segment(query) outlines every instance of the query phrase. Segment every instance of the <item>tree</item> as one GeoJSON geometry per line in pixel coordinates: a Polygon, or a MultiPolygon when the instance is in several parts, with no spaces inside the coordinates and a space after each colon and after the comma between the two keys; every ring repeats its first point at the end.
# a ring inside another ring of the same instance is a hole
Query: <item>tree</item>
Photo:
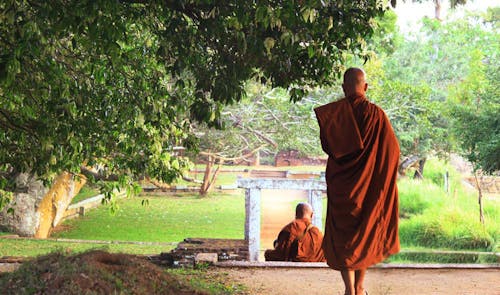
{"type": "MultiPolygon", "coordinates": [[[[471,70],[468,76],[455,88],[450,91],[451,103],[451,111],[454,134],[458,142],[462,153],[474,166],[474,175],[478,191],[479,219],[484,224],[482,196],[481,186],[477,178],[478,171],[490,174],[500,171],[500,91],[498,86],[500,66],[500,61],[497,55],[486,58],[480,50],[475,50],[472,55],[471,62],[471,70]]],[[[499,35],[496,34],[494,43],[498,52],[499,35]]]]}
{"type": "Polygon", "coordinates": [[[195,132],[200,140],[200,153],[192,156],[205,161],[206,167],[204,176],[200,191],[203,195],[210,189],[217,176],[218,169],[222,163],[232,163],[251,162],[263,155],[272,157],[281,150],[294,149],[309,155],[318,155],[323,154],[319,143],[317,123],[312,110],[314,107],[331,100],[330,95],[311,93],[300,101],[292,104],[289,102],[290,98],[286,90],[279,88],[270,88],[257,83],[249,82],[247,86],[248,95],[237,104],[226,106],[223,111],[222,129],[209,128],[206,124],[196,124],[195,132]]]}
{"type": "MultiPolygon", "coordinates": [[[[424,19],[421,31],[411,34],[398,44],[393,52],[381,54],[378,66],[373,66],[371,77],[381,77],[376,83],[371,83],[373,92],[374,86],[378,88],[376,92],[381,105],[396,111],[399,115],[391,118],[401,143],[402,153],[405,157],[416,162],[423,161],[430,154],[444,155],[455,149],[451,122],[453,118],[447,109],[449,105],[447,101],[453,100],[453,91],[475,67],[471,61],[475,58],[474,52],[480,51],[482,56],[496,59],[498,55],[496,41],[499,37],[492,28],[495,24],[487,21],[482,15],[469,14],[464,18],[458,20],[443,22],[428,19],[424,19]],[[414,102],[409,103],[408,98],[414,102]]],[[[375,65],[376,58],[372,60],[375,65]]]]}
{"type": "MultiPolygon", "coordinates": [[[[480,170],[489,174],[500,171],[500,90],[498,86],[498,82],[500,78],[500,61],[498,56],[492,56],[487,59],[477,50],[475,56],[471,62],[471,70],[468,76],[455,88],[450,91],[451,103],[451,116],[453,119],[453,129],[455,137],[463,154],[474,166],[475,170],[480,170]]],[[[499,35],[496,40],[500,42],[499,35]]]]}
{"type": "MultiPolygon", "coordinates": [[[[440,21],[442,20],[441,13],[442,4],[442,0],[432,0],[434,3],[434,19],[440,21]]],[[[449,3],[451,8],[454,8],[460,5],[466,4],[467,0],[450,0],[449,3]]],[[[430,2],[430,0],[413,0],[413,2],[423,2],[425,1],[430,2]]]]}
{"type": "Polygon", "coordinates": [[[294,102],[304,96],[308,87],[331,84],[340,71],[345,51],[363,54],[364,38],[372,33],[372,18],[382,14],[387,7],[374,0],[345,2],[305,1],[234,1],[227,3],[216,1],[64,1],[50,1],[40,2],[11,0],[0,2],[0,164],[0,196],[3,200],[17,189],[15,179],[22,173],[27,173],[37,179],[43,180],[46,186],[58,175],[66,171],[74,175],[84,174],[91,179],[115,179],[118,183],[105,186],[110,189],[129,184],[143,174],[169,183],[189,167],[189,161],[176,155],[174,147],[181,144],[191,150],[196,139],[189,130],[192,119],[216,125],[220,122],[222,104],[240,101],[244,93],[244,81],[260,75],[273,86],[289,89],[294,102]]]}

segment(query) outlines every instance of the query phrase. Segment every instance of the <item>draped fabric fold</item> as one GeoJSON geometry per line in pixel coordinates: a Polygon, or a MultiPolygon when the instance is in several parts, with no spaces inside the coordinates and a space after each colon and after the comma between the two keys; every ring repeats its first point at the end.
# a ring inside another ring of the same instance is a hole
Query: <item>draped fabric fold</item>
{"type": "Polygon", "coordinates": [[[320,128],[320,136],[323,149],[329,156],[326,171],[328,201],[325,234],[322,245],[327,262],[331,268],[339,270],[353,270],[362,269],[382,261],[390,255],[399,252],[398,221],[398,195],[396,183],[399,157],[399,145],[388,119],[382,109],[371,103],[364,96],[347,98],[316,108],[315,111],[320,128]]]}
{"type": "Polygon", "coordinates": [[[311,223],[310,219],[296,219],[284,227],[279,233],[275,248],[271,250],[266,250],[265,255],[266,261],[285,261],[308,262],[320,262],[325,261],[322,248],[322,243],[323,235],[317,227],[313,226],[310,229],[306,230],[311,223]],[[296,239],[300,239],[300,242],[296,242],[296,239]]]}

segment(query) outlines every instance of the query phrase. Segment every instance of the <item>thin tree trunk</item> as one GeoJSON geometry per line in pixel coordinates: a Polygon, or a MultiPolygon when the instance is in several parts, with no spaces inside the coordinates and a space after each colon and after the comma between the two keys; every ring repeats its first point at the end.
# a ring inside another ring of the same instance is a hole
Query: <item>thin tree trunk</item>
{"type": "Polygon", "coordinates": [[[208,155],[207,157],[207,161],[204,175],[203,182],[200,187],[200,194],[202,195],[206,195],[209,185],[210,177],[212,169],[215,159],[215,157],[208,155]]]}
{"type": "Polygon", "coordinates": [[[434,0],[435,6],[435,19],[440,21],[441,19],[441,0],[434,0]]]}
{"type": "Polygon", "coordinates": [[[215,157],[209,156],[209,160],[207,164],[204,176],[203,184],[201,186],[200,191],[200,195],[205,196],[211,189],[220,171],[220,169],[224,161],[222,158],[219,158],[219,163],[215,171],[212,174],[212,169],[217,159],[215,157]]]}
{"type": "Polygon", "coordinates": [[[210,151],[205,152],[201,152],[200,155],[207,157],[207,164],[205,170],[203,181],[200,187],[200,194],[205,196],[212,187],[215,182],[216,178],[217,177],[221,167],[225,161],[234,161],[244,159],[253,155],[258,152],[264,146],[260,146],[254,150],[240,157],[228,158],[223,157],[215,153],[211,153],[210,151]],[[217,169],[212,173],[213,166],[218,160],[219,162],[217,169]]]}
{"type": "Polygon", "coordinates": [[[424,167],[426,162],[426,158],[419,159],[417,169],[415,171],[414,175],[414,179],[423,179],[423,177],[424,167]]]}
{"type": "Polygon", "coordinates": [[[447,170],[444,174],[444,189],[447,194],[449,193],[449,173],[447,170]]]}
{"type": "Polygon", "coordinates": [[[483,204],[482,206],[482,192],[480,184],[478,180],[477,174],[475,170],[474,173],[474,174],[476,185],[478,190],[478,194],[479,212],[480,221],[484,226],[483,204]]]}

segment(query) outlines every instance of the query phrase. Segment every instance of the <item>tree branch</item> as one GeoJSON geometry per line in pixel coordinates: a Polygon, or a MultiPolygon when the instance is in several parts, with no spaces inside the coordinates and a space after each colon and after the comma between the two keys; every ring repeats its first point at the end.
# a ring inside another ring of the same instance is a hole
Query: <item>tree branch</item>
{"type": "Polygon", "coordinates": [[[93,178],[96,180],[107,181],[118,181],[118,176],[113,174],[111,175],[106,175],[102,174],[95,170],[94,169],[83,166],[81,166],[80,169],[81,174],[88,178],[92,177],[93,178]]]}
{"type": "Polygon", "coordinates": [[[242,155],[243,156],[229,158],[221,156],[219,154],[207,152],[200,152],[199,154],[204,156],[213,157],[220,160],[227,161],[233,161],[244,160],[249,157],[251,156],[263,148],[266,145],[263,145],[259,147],[246,154],[242,155]]]}

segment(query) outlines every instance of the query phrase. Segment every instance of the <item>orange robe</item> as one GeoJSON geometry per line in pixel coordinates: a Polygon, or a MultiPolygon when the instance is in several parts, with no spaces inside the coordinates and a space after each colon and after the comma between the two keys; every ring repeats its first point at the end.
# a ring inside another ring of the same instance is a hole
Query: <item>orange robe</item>
{"type": "Polygon", "coordinates": [[[398,221],[398,195],[396,182],[399,157],[399,145],[391,125],[383,110],[363,97],[350,97],[318,107],[315,111],[320,128],[320,137],[323,150],[328,154],[326,173],[328,204],[324,238],[322,247],[329,267],[339,270],[354,270],[363,269],[382,261],[390,255],[399,252],[398,221]]]}
{"type": "Polygon", "coordinates": [[[295,219],[281,230],[278,236],[274,250],[266,250],[265,255],[266,261],[286,261],[309,262],[320,262],[325,261],[322,249],[322,244],[323,236],[319,229],[314,226],[308,230],[306,234],[302,237],[298,243],[298,246],[293,247],[294,240],[302,235],[311,222],[309,219],[295,219]]]}

